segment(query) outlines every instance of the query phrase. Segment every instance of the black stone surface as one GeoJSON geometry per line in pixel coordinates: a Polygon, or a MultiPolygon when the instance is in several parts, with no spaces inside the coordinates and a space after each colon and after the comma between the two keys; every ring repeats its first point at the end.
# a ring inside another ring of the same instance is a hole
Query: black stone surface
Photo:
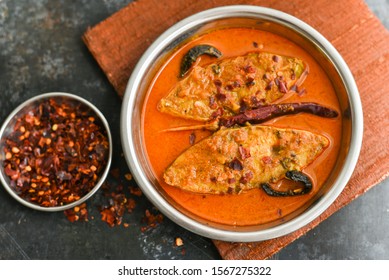
{"type": "MultiPolygon", "coordinates": [[[[21,0],[0,0],[0,122],[2,123],[10,112],[23,101],[41,93],[57,91],[74,93],[83,97],[95,104],[107,118],[112,131],[114,142],[113,168],[119,168],[121,176],[118,180],[111,176],[107,180],[112,184],[121,184],[125,187],[136,184],[126,180],[123,175],[129,171],[122,155],[119,128],[120,108],[122,103],[80,38],[87,28],[96,24],[132,1],[124,0],[69,1],[61,0],[52,1],[46,0],[25,1],[21,0]]],[[[125,215],[122,221],[131,224],[128,228],[121,226],[112,228],[100,220],[99,206],[103,198],[102,192],[98,192],[88,203],[90,221],[70,223],[62,212],[46,213],[32,210],[16,202],[4,189],[0,187],[0,259],[216,259],[220,259],[219,254],[210,240],[187,231],[166,218],[161,224],[146,231],[141,231],[143,217],[146,210],[156,211],[145,197],[130,196],[136,200],[136,207],[131,215],[125,215]],[[174,243],[176,237],[183,238],[184,246],[176,247],[174,243]]],[[[389,259],[389,237],[386,232],[389,227],[389,181],[387,180],[335,214],[316,228],[275,255],[273,259],[389,259]]],[[[370,0],[366,2],[388,27],[389,1],[370,0]]]]}

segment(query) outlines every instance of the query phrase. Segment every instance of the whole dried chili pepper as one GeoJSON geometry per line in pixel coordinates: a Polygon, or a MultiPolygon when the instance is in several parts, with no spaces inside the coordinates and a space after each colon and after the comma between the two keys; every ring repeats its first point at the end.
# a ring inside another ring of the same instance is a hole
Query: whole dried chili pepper
{"type": "MultiPolygon", "coordinates": [[[[183,77],[188,71],[193,64],[197,59],[200,56],[205,54],[211,56],[218,58],[222,56],[222,53],[216,48],[212,46],[208,45],[197,45],[190,49],[185,55],[182,60],[180,70],[180,77],[183,77]]],[[[217,71],[216,68],[215,71],[217,71]]]]}
{"type": "Polygon", "coordinates": [[[10,185],[19,196],[26,200],[44,207],[48,207],[65,205],[78,200],[89,192],[96,184],[107,163],[109,147],[107,132],[99,122],[94,113],[81,104],[66,100],[57,101],[53,97],[44,101],[16,120],[13,130],[5,139],[4,154],[5,152],[4,168],[5,174],[10,178],[10,185]]]}
{"type": "Polygon", "coordinates": [[[254,124],[258,124],[277,117],[285,115],[289,115],[301,113],[307,113],[327,118],[335,118],[338,116],[338,112],[330,108],[314,103],[307,102],[305,103],[295,103],[275,104],[267,105],[251,110],[246,111],[234,116],[217,118],[213,121],[202,125],[186,126],[168,129],[164,131],[179,131],[201,129],[205,129],[213,131],[220,129],[220,127],[231,127],[235,125],[243,125],[247,123],[254,124]]]}
{"type": "Polygon", "coordinates": [[[309,193],[312,189],[313,185],[311,180],[308,176],[303,173],[299,171],[293,170],[286,172],[285,177],[295,182],[299,182],[303,184],[303,187],[292,189],[285,191],[278,191],[274,190],[268,183],[261,184],[261,186],[267,195],[271,196],[280,197],[290,196],[301,195],[309,193]]]}
{"type": "Polygon", "coordinates": [[[219,122],[219,126],[230,127],[237,125],[242,125],[248,122],[252,124],[255,124],[263,122],[279,116],[295,114],[304,112],[327,118],[334,118],[338,116],[338,113],[334,110],[315,103],[288,103],[284,104],[277,104],[259,107],[259,108],[247,111],[237,115],[226,118],[220,118],[219,122]]]}

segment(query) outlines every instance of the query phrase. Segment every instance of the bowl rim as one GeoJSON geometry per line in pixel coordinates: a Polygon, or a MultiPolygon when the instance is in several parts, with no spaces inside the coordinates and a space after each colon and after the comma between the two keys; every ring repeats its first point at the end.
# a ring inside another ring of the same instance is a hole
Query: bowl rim
{"type": "Polygon", "coordinates": [[[322,35],[311,26],[299,19],[291,15],[274,9],[248,5],[229,5],[205,10],[183,19],[165,31],[149,46],[136,65],[128,82],[123,99],[121,114],[121,137],[124,156],[135,180],[149,200],[166,216],[181,226],[193,232],[209,238],[226,241],[243,242],[261,241],[278,237],[291,233],[310,223],[326,210],[335,200],[343,190],[350,178],[356,165],[362,145],[363,127],[363,117],[362,106],[357,86],[351,72],[346,63],[332,44],[322,35]],[[249,15],[255,17],[269,19],[287,27],[294,26],[303,35],[321,47],[329,57],[337,69],[341,69],[340,75],[346,89],[351,111],[352,128],[351,135],[352,140],[341,171],[329,191],[320,199],[298,216],[286,222],[271,228],[247,232],[225,230],[211,227],[194,220],[182,213],[171,205],[162,197],[143,173],[136,155],[132,134],[132,125],[131,120],[134,109],[136,92],[143,76],[157,54],[180,34],[198,25],[214,20],[235,17],[246,17],[249,15]]]}
{"type": "Polygon", "coordinates": [[[94,195],[102,185],[106,178],[109,172],[112,159],[112,153],[113,153],[111,132],[107,120],[98,108],[86,99],[74,94],[62,92],[47,92],[49,93],[44,93],[31,97],[20,104],[11,112],[3,123],[0,130],[0,140],[4,137],[4,133],[10,122],[22,109],[29,105],[45,99],[60,97],[64,97],[81,103],[92,110],[101,121],[107,133],[107,137],[109,142],[109,151],[106,166],[97,183],[87,194],[78,200],[65,205],[49,207],[44,207],[26,200],[22,198],[14,192],[5,179],[3,172],[0,172],[0,181],[7,192],[20,203],[32,209],[49,212],[61,211],[69,209],[81,204],[94,195]]]}

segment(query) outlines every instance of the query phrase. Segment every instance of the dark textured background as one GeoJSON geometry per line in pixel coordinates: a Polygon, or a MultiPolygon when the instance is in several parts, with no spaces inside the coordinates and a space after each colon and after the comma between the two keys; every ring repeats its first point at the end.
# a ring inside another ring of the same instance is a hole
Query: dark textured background
{"type": "MultiPolygon", "coordinates": [[[[0,123],[21,102],[40,93],[55,91],[70,92],[84,97],[96,105],[109,120],[114,140],[114,152],[113,167],[120,169],[122,176],[129,171],[121,154],[119,126],[120,101],[115,92],[83,43],[81,37],[87,28],[98,23],[129,3],[129,0],[63,1],[38,0],[34,1],[10,0],[0,0],[0,123]]],[[[165,218],[160,226],[141,232],[142,218],[146,209],[154,210],[145,197],[132,196],[136,201],[137,205],[133,213],[124,217],[124,221],[130,224],[129,228],[119,227],[111,228],[100,220],[100,215],[97,208],[102,202],[102,192],[98,192],[88,203],[88,210],[94,219],[87,222],[70,223],[62,212],[56,213],[44,213],[32,210],[20,205],[1,188],[0,193],[0,259],[219,259],[219,255],[211,241],[187,231],[165,218]],[[185,245],[177,248],[174,244],[175,237],[181,237],[185,245]]],[[[389,259],[389,237],[386,232],[389,227],[389,180],[386,180],[341,210],[299,239],[288,246],[272,258],[278,259],[389,259]]],[[[368,0],[366,3],[389,29],[389,1],[381,0],[368,0]]],[[[135,185],[122,177],[118,180],[112,177],[107,180],[112,184],[135,185]]]]}

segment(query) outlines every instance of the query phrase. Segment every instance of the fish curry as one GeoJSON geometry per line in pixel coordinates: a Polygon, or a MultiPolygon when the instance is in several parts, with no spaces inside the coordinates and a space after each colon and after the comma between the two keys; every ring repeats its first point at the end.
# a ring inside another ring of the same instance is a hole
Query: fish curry
{"type": "Polygon", "coordinates": [[[182,207],[194,214],[207,220],[223,224],[240,226],[262,224],[280,219],[304,206],[317,194],[328,178],[336,162],[341,135],[341,114],[335,90],[329,78],[314,58],[301,47],[278,35],[260,30],[245,28],[227,28],[213,31],[192,39],[172,53],[151,82],[143,110],[143,129],[145,148],[155,176],[166,193],[182,207]],[[182,65],[183,61],[190,61],[191,65],[182,65]],[[197,55],[188,58],[188,53],[197,55]]]}

